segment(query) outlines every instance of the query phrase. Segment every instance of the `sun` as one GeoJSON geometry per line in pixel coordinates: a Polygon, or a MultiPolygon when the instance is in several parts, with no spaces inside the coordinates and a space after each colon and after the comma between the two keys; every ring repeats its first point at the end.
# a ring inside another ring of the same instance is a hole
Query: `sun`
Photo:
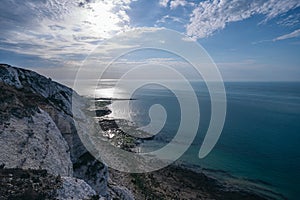
{"type": "Polygon", "coordinates": [[[121,7],[114,4],[113,1],[95,1],[97,2],[90,3],[85,7],[81,8],[78,14],[80,22],[82,23],[81,30],[85,35],[90,35],[94,37],[105,38],[110,38],[114,34],[127,28],[129,23],[129,18],[125,11],[126,7],[121,7]]]}

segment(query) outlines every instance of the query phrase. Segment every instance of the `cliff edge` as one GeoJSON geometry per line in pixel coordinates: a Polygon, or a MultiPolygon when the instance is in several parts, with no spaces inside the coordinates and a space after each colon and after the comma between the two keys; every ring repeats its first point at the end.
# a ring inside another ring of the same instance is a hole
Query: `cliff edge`
{"type": "MultiPolygon", "coordinates": [[[[86,107],[87,103],[86,99],[80,96],[70,88],[58,83],[35,72],[10,66],[6,64],[0,64],[0,147],[0,165],[3,166],[3,170],[23,170],[23,173],[28,173],[28,170],[38,170],[29,172],[33,174],[39,170],[45,170],[53,177],[60,176],[60,189],[54,189],[58,199],[80,199],[95,198],[96,195],[103,199],[111,199],[111,195],[108,189],[108,171],[107,166],[95,159],[83,145],[78,135],[79,131],[86,132],[94,121],[86,116],[82,109],[86,107]],[[80,116],[76,113],[81,119],[75,121],[73,118],[72,106],[76,106],[75,112],[80,112],[80,116]],[[79,126],[74,123],[82,123],[79,126]]],[[[1,199],[9,198],[0,192],[1,199]]],[[[10,175],[14,176],[14,171],[10,171],[10,175]]],[[[6,176],[2,175],[2,183],[6,176]]]]}

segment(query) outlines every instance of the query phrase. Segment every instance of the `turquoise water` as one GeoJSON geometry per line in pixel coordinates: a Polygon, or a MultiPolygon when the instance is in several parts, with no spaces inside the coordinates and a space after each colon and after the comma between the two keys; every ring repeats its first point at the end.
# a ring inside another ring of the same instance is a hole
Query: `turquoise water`
{"type": "MultiPolygon", "coordinates": [[[[188,164],[200,166],[206,169],[220,171],[224,173],[252,183],[256,183],[270,189],[274,192],[282,194],[289,199],[298,199],[298,191],[300,183],[300,83],[239,83],[235,82],[225,83],[227,98],[227,116],[222,134],[217,144],[211,153],[205,159],[199,159],[198,154],[202,141],[207,129],[210,117],[210,99],[205,84],[197,82],[193,82],[192,84],[198,96],[200,107],[201,120],[199,123],[199,130],[193,144],[180,160],[188,164]]],[[[162,131],[155,137],[153,141],[146,141],[142,146],[145,150],[151,150],[164,146],[175,134],[180,122],[180,114],[179,103],[172,92],[160,87],[150,85],[135,92],[134,96],[137,100],[131,102],[132,113],[135,113],[133,119],[138,125],[145,125],[149,123],[148,110],[151,105],[159,103],[164,106],[168,114],[166,123],[162,131]]],[[[115,116],[117,116],[118,111],[114,109],[115,116]]],[[[190,123],[195,123],[192,118],[190,123]]]]}

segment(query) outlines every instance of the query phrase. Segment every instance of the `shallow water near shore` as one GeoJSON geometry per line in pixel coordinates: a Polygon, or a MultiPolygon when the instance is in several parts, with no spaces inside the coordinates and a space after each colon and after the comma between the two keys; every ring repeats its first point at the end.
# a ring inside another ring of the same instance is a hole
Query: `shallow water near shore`
{"type": "MultiPolygon", "coordinates": [[[[300,83],[291,83],[285,82],[281,83],[251,83],[233,82],[225,83],[227,98],[227,113],[226,120],[222,134],[217,144],[211,153],[203,159],[198,159],[198,154],[209,123],[210,115],[210,103],[209,94],[204,83],[198,82],[192,82],[193,87],[196,92],[198,98],[201,117],[198,133],[193,143],[185,154],[180,158],[180,162],[186,163],[191,166],[198,166],[214,176],[228,182],[243,185],[248,188],[272,195],[276,198],[283,198],[281,195],[289,199],[298,199],[298,194],[297,190],[300,183],[300,144],[300,126],[299,122],[300,116],[300,83]]],[[[155,136],[153,140],[144,141],[140,148],[145,152],[160,148],[169,142],[173,138],[177,131],[180,121],[180,109],[179,104],[173,92],[156,86],[149,85],[135,92],[133,98],[138,99],[130,102],[131,110],[131,119],[137,124],[141,126],[146,125],[149,121],[148,111],[152,104],[160,104],[164,107],[168,115],[165,125],[161,132],[155,136]]],[[[122,111],[122,106],[116,106],[120,102],[114,101],[115,107],[111,116],[115,118],[121,118],[129,114],[122,111]]],[[[191,118],[190,123],[196,123],[191,118]]],[[[121,94],[115,98],[121,98],[121,94]]]]}

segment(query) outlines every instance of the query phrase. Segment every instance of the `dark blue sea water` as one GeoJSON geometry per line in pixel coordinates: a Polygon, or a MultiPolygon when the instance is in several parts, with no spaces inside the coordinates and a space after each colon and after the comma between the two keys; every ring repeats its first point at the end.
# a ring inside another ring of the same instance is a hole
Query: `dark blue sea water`
{"type": "MultiPolygon", "coordinates": [[[[198,82],[193,82],[192,84],[198,98],[201,117],[200,122],[196,122],[190,119],[190,123],[199,123],[199,129],[198,134],[193,143],[186,153],[181,157],[180,161],[192,165],[196,165],[213,174],[218,174],[223,177],[226,181],[251,187],[263,191],[264,189],[284,195],[287,199],[299,199],[300,177],[300,83],[284,82],[269,83],[237,82],[231,82],[225,83],[227,99],[227,116],[222,134],[217,144],[211,153],[203,159],[198,159],[198,153],[208,126],[210,115],[210,100],[207,89],[204,83],[198,82]]],[[[156,104],[160,104],[165,107],[168,117],[165,125],[162,131],[151,141],[146,141],[142,146],[146,152],[156,148],[160,148],[170,141],[176,132],[180,122],[180,111],[178,101],[172,92],[160,87],[150,85],[136,91],[133,98],[138,99],[131,102],[131,106],[135,122],[141,125],[146,125],[149,121],[148,111],[151,105],[156,104]]],[[[113,110],[115,116],[118,116],[118,110],[113,110]]]]}

